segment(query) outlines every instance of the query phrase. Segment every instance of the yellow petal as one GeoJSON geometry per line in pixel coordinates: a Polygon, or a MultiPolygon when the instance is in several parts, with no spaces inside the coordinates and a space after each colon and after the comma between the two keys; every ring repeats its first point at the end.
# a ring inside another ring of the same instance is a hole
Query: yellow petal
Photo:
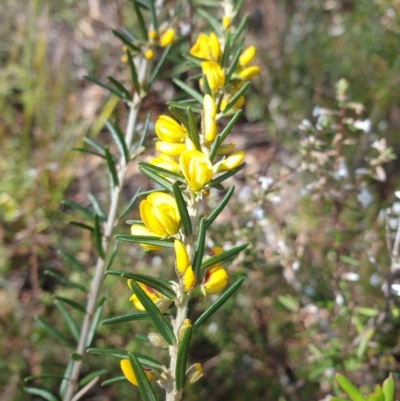
{"type": "Polygon", "coordinates": [[[223,290],[227,284],[228,280],[228,276],[226,271],[220,266],[218,265],[208,269],[204,280],[203,284],[206,294],[212,294],[217,293],[223,290]]]}
{"type": "Polygon", "coordinates": [[[212,142],[215,138],[217,134],[217,127],[215,119],[216,115],[216,108],[214,100],[210,95],[206,94],[203,99],[203,124],[204,136],[207,142],[212,142]]]}
{"type": "MultiPolygon", "coordinates": [[[[151,236],[160,237],[150,230],[145,226],[137,224],[135,224],[131,226],[131,235],[142,236],[151,236]]],[[[163,247],[152,245],[144,244],[140,244],[142,247],[148,250],[153,251],[161,249],[163,247]]]]}
{"type": "Polygon", "coordinates": [[[244,158],[244,152],[242,151],[238,151],[234,152],[229,156],[214,166],[214,172],[218,172],[229,171],[235,168],[241,164],[244,158]]]}
{"type": "Polygon", "coordinates": [[[150,49],[146,49],[143,54],[144,54],[144,57],[148,60],[152,60],[154,57],[154,52],[150,49]]]}
{"type": "Polygon", "coordinates": [[[239,58],[239,65],[243,67],[244,66],[250,63],[253,59],[256,53],[256,50],[254,46],[249,46],[249,47],[245,49],[242,53],[239,58]]]}
{"type": "Polygon", "coordinates": [[[120,362],[120,366],[123,373],[126,379],[132,384],[136,386],[138,386],[138,383],[134,372],[131,365],[130,361],[126,359],[122,359],[120,362]]]}
{"type": "Polygon", "coordinates": [[[183,277],[182,282],[183,286],[185,291],[189,291],[195,286],[196,280],[196,279],[195,275],[191,266],[189,266],[186,271],[183,277]]]}
{"type": "Polygon", "coordinates": [[[187,135],[187,132],[185,128],[180,125],[177,121],[170,117],[165,115],[160,115],[157,120],[155,124],[155,130],[156,134],[163,142],[174,143],[178,143],[184,141],[187,135]]]}
{"type": "Polygon", "coordinates": [[[212,61],[217,61],[220,55],[221,55],[221,51],[219,43],[218,38],[213,32],[208,36],[202,32],[198,37],[195,43],[192,47],[189,52],[192,56],[212,61]]]}
{"type": "Polygon", "coordinates": [[[223,87],[225,82],[225,76],[219,64],[215,62],[211,61],[201,62],[202,72],[206,77],[212,94],[216,93],[219,89],[223,87]]]}
{"type": "Polygon", "coordinates": [[[212,165],[210,161],[202,152],[195,150],[188,151],[182,152],[180,159],[180,166],[182,174],[184,175],[189,188],[193,191],[196,192],[202,189],[212,178],[213,173],[212,169],[212,165]]]}
{"type": "Polygon", "coordinates": [[[151,203],[147,200],[143,200],[140,204],[140,213],[142,220],[147,228],[159,236],[165,236],[166,234],[164,227],[162,225],[155,216],[154,213],[154,209],[151,203]]]}
{"type": "Polygon", "coordinates": [[[185,143],[170,143],[158,141],[155,145],[157,151],[158,151],[163,154],[174,157],[178,157],[186,148],[186,147],[185,143]]]}
{"type": "Polygon", "coordinates": [[[251,66],[249,67],[248,67],[239,72],[239,77],[243,79],[250,79],[260,74],[260,68],[257,66],[251,66]]]}
{"type": "Polygon", "coordinates": [[[179,163],[173,158],[169,156],[165,155],[160,155],[159,157],[153,158],[150,162],[150,164],[160,167],[172,172],[177,173],[179,172],[179,163]]]}
{"type": "Polygon", "coordinates": [[[174,29],[170,28],[162,34],[159,40],[159,45],[162,47],[166,47],[172,43],[175,39],[175,33],[174,29]]]}
{"type": "Polygon", "coordinates": [[[176,258],[176,268],[177,272],[181,275],[185,273],[190,264],[190,260],[186,248],[182,242],[178,240],[174,240],[174,246],[176,258]]]}
{"type": "Polygon", "coordinates": [[[223,29],[226,30],[230,27],[231,23],[231,18],[228,16],[224,16],[222,22],[223,29]]]}

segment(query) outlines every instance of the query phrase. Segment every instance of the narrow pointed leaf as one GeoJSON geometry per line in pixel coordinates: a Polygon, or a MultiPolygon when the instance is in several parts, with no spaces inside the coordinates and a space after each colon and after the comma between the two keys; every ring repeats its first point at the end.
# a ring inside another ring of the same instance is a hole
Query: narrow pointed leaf
{"type": "Polygon", "coordinates": [[[179,109],[187,110],[188,105],[192,108],[192,111],[200,114],[202,113],[202,109],[199,105],[198,101],[193,99],[188,99],[190,100],[180,100],[179,102],[173,101],[166,102],[169,107],[171,106],[176,108],[179,109]]]}
{"type": "Polygon", "coordinates": [[[141,11],[139,7],[138,2],[134,0],[133,3],[133,4],[135,11],[136,16],[138,20],[139,26],[141,33],[143,39],[147,41],[148,37],[148,35],[146,25],[141,11]]]}
{"type": "Polygon", "coordinates": [[[365,401],[365,398],[353,384],[344,376],[340,374],[336,374],[336,380],[339,385],[343,391],[347,394],[352,401],[365,401]]]}
{"type": "Polygon", "coordinates": [[[128,225],[132,225],[135,224],[144,226],[144,224],[142,220],[130,219],[128,220],[127,220],[124,222],[128,225]]]}
{"type": "Polygon", "coordinates": [[[124,35],[133,43],[138,41],[138,37],[132,32],[130,30],[123,26],[120,27],[120,28],[124,35]]]}
{"type": "MultiPolygon", "coordinates": [[[[184,54],[183,57],[186,60],[190,62],[190,64],[195,64],[197,67],[201,67],[202,59],[195,57],[189,54],[184,54]]],[[[187,69],[192,68],[192,65],[189,65],[187,69]]]]}
{"type": "Polygon", "coordinates": [[[212,95],[210,87],[206,75],[202,74],[203,83],[203,87],[204,93],[210,95],[210,96],[212,95]]]}
{"type": "Polygon", "coordinates": [[[104,159],[106,159],[105,158],[104,154],[102,154],[92,151],[89,150],[84,148],[77,148],[75,147],[70,150],[77,151],[78,151],[82,153],[85,153],[100,157],[104,159]]]}
{"type": "Polygon", "coordinates": [[[139,162],[138,165],[144,167],[148,170],[152,171],[157,174],[161,174],[179,182],[184,183],[185,183],[185,179],[183,176],[165,169],[158,166],[154,165],[144,162],[139,162]]]}
{"type": "Polygon", "coordinates": [[[177,358],[175,377],[177,390],[181,390],[184,388],[186,376],[186,367],[188,359],[191,341],[193,330],[193,326],[188,326],[185,331],[182,339],[180,343],[177,358]]]}
{"type": "Polygon", "coordinates": [[[208,259],[201,265],[201,269],[207,268],[212,266],[223,262],[224,261],[234,257],[248,246],[249,245],[248,243],[233,248],[228,251],[222,253],[218,255],[216,255],[208,259]]]}
{"type": "Polygon", "coordinates": [[[98,214],[97,216],[96,214],[94,217],[94,233],[93,231],[94,237],[94,243],[97,251],[99,255],[103,260],[105,256],[102,243],[102,237],[98,214]]]}
{"type": "Polygon", "coordinates": [[[110,76],[107,77],[107,78],[110,82],[112,84],[120,91],[125,99],[130,99],[131,97],[130,93],[122,84],[112,77],[110,76]]]}
{"type": "Polygon", "coordinates": [[[138,77],[135,65],[132,58],[133,57],[131,53],[127,50],[126,53],[127,58],[130,69],[131,74],[132,82],[134,86],[136,93],[140,94],[141,92],[141,88],[138,79],[138,77]]]}
{"type": "Polygon", "coordinates": [[[80,222],[70,221],[69,220],[68,224],[84,229],[88,230],[92,232],[93,232],[94,228],[93,227],[86,224],[80,222]]]}
{"type": "Polygon", "coordinates": [[[153,236],[145,236],[123,235],[116,235],[115,238],[120,241],[127,242],[152,245],[170,248],[173,248],[173,243],[171,240],[167,239],[158,238],[153,236]]]}
{"type": "Polygon", "coordinates": [[[60,301],[56,300],[54,302],[55,305],[62,315],[64,319],[73,338],[78,342],[79,340],[79,335],[80,333],[78,327],[68,311],[60,301]]]}
{"type": "Polygon", "coordinates": [[[223,114],[226,114],[235,104],[243,94],[244,94],[251,84],[250,82],[246,82],[242,88],[233,96],[232,97],[226,106],[223,111],[223,114]]]}
{"type": "Polygon", "coordinates": [[[382,389],[384,396],[385,401],[394,401],[395,391],[395,383],[392,374],[390,374],[388,378],[383,382],[382,389]]]}
{"type": "Polygon", "coordinates": [[[94,141],[88,137],[85,137],[83,140],[83,142],[97,150],[100,154],[104,154],[105,150],[105,148],[98,144],[94,141]]]}
{"type": "Polygon", "coordinates": [[[246,163],[242,163],[242,164],[235,168],[231,170],[212,180],[209,184],[212,188],[213,187],[221,183],[227,179],[234,175],[239,171],[244,168],[245,164],[246,163]]]}
{"type": "Polygon", "coordinates": [[[164,295],[168,298],[172,298],[177,297],[175,293],[171,288],[169,281],[165,280],[155,277],[137,273],[134,273],[116,270],[109,270],[105,273],[109,275],[117,276],[129,279],[132,279],[141,283],[147,285],[164,295]]]}
{"type": "Polygon", "coordinates": [[[220,135],[221,137],[221,143],[225,140],[226,136],[230,133],[234,125],[235,125],[239,118],[242,112],[241,110],[238,110],[233,116],[229,122],[225,127],[223,130],[220,135]]]}
{"type": "Polygon", "coordinates": [[[101,386],[104,386],[112,384],[124,382],[128,382],[125,376],[119,376],[117,377],[116,377],[109,379],[106,380],[101,383],[101,386]]]}
{"type": "Polygon", "coordinates": [[[113,29],[111,29],[112,33],[122,41],[129,49],[138,53],[140,53],[140,48],[139,48],[133,44],[131,38],[130,38],[125,34],[123,34],[113,29]]]}
{"type": "Polygon", "coordinates": [[[242,19],[239,25],[236,30],[234,35],[232,38],[232,43],[236,43],[238,39],[247,25],[248,18],[248,14],[245,14],[242,19]]]}
{"type": "Polygon", "coordinates": [[[86,348],[90,347],[91,344],[99,321],[102,309],[102,306],[98,306],[95,311],[89,330],[86,343],[86,348]]]}
{"type": "Polygon", "coordinates": [[[227,192],[224,197],[221,201],[219,205],[215,208],[206,221],[206,228],[208,229],[228,203],[234,192],[236,186],[232,186],[227,192]]]}
{"type": "Polygon", "coordinates": [[[136,377],[138,383],[139,391],[143,400],[144,401],[157,401],[157,399],[153,389],[143,369],[143,368],[138,359],[133,353],[129,353],[129,360],[132,368],[136,377]]]}
{"type": "Polygon", "coordinates": [[[119,241],[115,241],[112,252],[109,258],[105,267],[105,271],[109,270],[111,267],[113,263],[115,257],[117,253],[119,246],[119,241]]]}
{"type": "Polygon", "coordinates": [[[113,158],[108,148],[105,148],[105,154],[108,167],[111,177],[114,188],[115,187],[119,185],[119,182],[117,173],[113,158]]]}
{"type": "Polygon", "coordinates": [[[198,103],[202,104],[203,100],[203,98],[201,94],[192,88],[182,81],[180,80],[175,78],[174,80],[173,78],[173,82],[184,91],[196,100],[197,100],[198,103]]]}
{"type": "Polygon", "coordinates": [[[72,307],[78,311],[84,313],[85,313],[85,306],[77,302],[64,297],[58,296],[54,296],[54,299],[65,303],[72,307]]]}
{"type": "Polygon", "coordinates": [[[192,108],[189,106],[187,109],[187,111],[189,127],[188,133],[190,138],[196,146],[197,150],[201,151],[201,147],[200,142],[199,135],[195,118],[193,114],[192,108]]]}
{"type": "Polygon", "coordinates": [[[151,21],[154,28],[154,30],[158,32],[158,19],[155,7],[155,0],[149,0],[149,4],[151,17],[151,21]]]}
{"type": "Polygon", "coordinates": [[[221,66],[224,70],[228,65],[228,64],[231,52],[231,33],[229,29],[227,32],[224,49],[224,52],[222,56],[221,66]]]}
{"type": "Polygon", "coordinates": [[[151,119],[151,111],[150,109],[146,115],[145,121],[143,125],[143,129],[137,145],[137,149],[138,149],[143,146],[144,141],[148,133],[150,125],[151,119]]]}
{"type": "Polygon", "coordinates": [[[145,335],[138,333],[139,334],[135,334],[135,338],[140,341],[148,343],[150,343],[150,342],[147,335],[145,335]]]}
{"type": "Polygon", "coordinates": [[[112,123],[107,120],[106,123],[105,123],[121,155],[124,156],[125,162],[128,163],[130,159],[128,148],[127,148],[124,136],[120,129],[120,128],[117,123],[112,123]]]}
{"type": "Polygon", "coordinates": [[[49,391],[38,388],[28,387],[23,387],[23,390],[28,393],[34,395],[42,397],[44,400],[51,401],[59,401],[59,399],[49,392],[49,391]]]}
{"type": "Polygon", "coordinates": [[[102,325],[106,325],[115,324],[133,321],[144,320],[148,320],[150,319],[149,315],[145,312],[135,312],[133,313],[126,314],[119,316],[115,317],[106,319],[101,322],[102,325]]]}
{"type": "Polygon", "coordinates": [[[131,199],[122,212],[119,216],[119,219],[123,219],[129,211],[130,211],[133,204],[135,202],[139,195],[141,190],[140,186],[132,197],[131,199]]]}
{"type": "Polygon", "coordinates": [[[235,71],[237,67],[242,50],[240,47],[238,48],[237,48],[233,56],[232,60],[231,65],[230,65],[225,77],[225,82],[227,83],[229,82],[232,75],[235,71]]]}
{"type": "Polygon", "coordinates": [[[214,159],[219,147],[222,142],[222,138],[220,134],[218,134],[215,139],[213,145],[211,149],[209,158],[212,163],[214,159]]]}
{"type": "Polygon", "coordinates": [[[107,370],[105,369],[101,369],[103,370],[98,370],[89,374],[79,381],[79,386],[84,386],[89,383],[89,382],[95,378],[107,373],[107,370]]]}
{"type": "Polygon", "coordinates": [[[219,21],[209,13],[202,9],[203,8],[198,8],[197,10],[200,15],[209,22],[215,32],[216,32],[220,35],[222,34],[221,29],[221,25],[220,21],[219,21]]]}
{"type": "Polygon", "coordinates": [[[135,2],[140,6],[146,9],[147,10],[151,9],[150,8],[150,1],[152,0],[133,0],[133,2],[135,2]]]}
{"type": "Polygon", "coordinates": [[[45,269],[44,273],[45,275],[53,277],[61,283],[72,288],[79,289],[80,291],[87,292],[87,291],[86,287],[85,287],[79,283],[74,282],[64,277],[60,274],[52,270],[45,269]]]}
{"type": "Polygon", "coordinates": [[[133,279],[130,284],[133,291],[141,303],[155,325],[158,329],[160,333],[165,339],[168,343],[172,345],[175,341],[175,337],[169,322],[166,320],[160,311],[154,303],[138,284],[133,279]]]}
{"type": "Polygon", "coordinates": [[[85,269],[81,263],[74,257],[61,250],[58,250],[57,253],[61,256],[63,260],[69,263],[69,265],[79,272],[86,273],[87,273],[85,269]]]}
{"type": "Polygon", "coordinates": [[[88,209],[74,202],[69,201],[65,200],[60,201],[63,205],[68,207],[74,210],[78,210],[79,211],[87,217],[91,219],[93,218],[94,213],[88,209]]]}
{"type": "Polygon", "coordinates": [[[187,116],[177,108],[173,106],[169,107],[169,109],[171,113],[175,118],[181,124],[188,130],[189,128],[189,124],[187,116]]]}
{"type": "Polygon", "coordinates": [[[201,263],[204,253],[205,244],[206,232],[206,221],[203,217],[200,221],[199,228],[199,232],[196,245],[193,263],[192,266],[196,278],[198,278],[200,270],[201,263]]]}
{"type": "Polygon", "coordinates": [[[74,364],[74,360],[72,359],[70,359],[65,370],[64,375],[64,379],[61,381],[59,391],[59,395],[62,399],[64,398],[69,384],[69,380],[71,376],[72,371],[74,364]]]}
{"type": "Polygon", "coordinates": [[[196,321],[194,325],[195,330],[210,317],[233,295],[242,284],[245,279],[245,277],[241,277],[227,290],[220,296],[216,302],[215,302],[207,309],[203,313],[196,321]]]}
{"type": "Polygon", "coordinates": [[[105,89],[114,94],[121,99],[125,98],[124,97],[124,94],[110,86],[99,81],[95,79],[88,76],[84,76],[85,79],[105,89]]]}
{"type": "Polygon", "coordinates": [[[54,379],[64,379],[64,376],[60,375],[52,374],[47,374],[43,373],[41,374],[40,374],[29,376],[25,378],[24,377],[24,382],[27,382],[35,380],[39,380],[54,379]]]}
{"type": "Polygon", "coordinates": [[[190,217],[188,212],[187,207],[185,202],[181,191],[177,183],[176,183],[172,185],[179,213],[184,231],[185,231],[186,236],[191,236],[192,234],[192,226],[190,217]]]}
{"type": "Polygon", "coordinates": [[[107,216],[104,210],[96,198],[91,192],[90,194],[89,192],[88,197],[92,205],[94,210],[101,220],[105,221],[107,218],[107,216]]]}
{"type": "Polygon", "coordinates": [[[55,338],[58,340],[67,347],[70,348],[72,347],[68,340],[57,330],[44,321],[41,317],[36,316],[35,318],[36,322],[40,324],[45,330],[55,338]]]}
{"type": "Polygon", "coordinates": [[[328,400],[331,401],[348,401],[348,400],[338,397],[334,397],[336,396],[332,397],[328,400]]]}
{"type": "Polygon", "coordinates": [[[173,45],[170,45],[165,48],[156,65],[153,69],[151,74],[147,82],[147,88],[149,89],[156,78],[163,65],[166,58],[172,46],[173,45]]]}
{"type": "Polygon", "coordinates": [[[172,183],[171,183],[166,179],[160,176],[159,174],[155,173],[153,169],[149,169],[145,166],[141,165],[143,166],[139,166],[139,170],[149,178],[170,192],[172,192],[172,183]]]}
{"type": "MultiPolygon", "coordinates": [[[[163,188],[164,189],[154,189],[146,191],[141,192],[139,195],[139,197],[146,196],[152,193],[157,192],[168,193],[168,190],[167,190],[163,188]]],[[[143,225],[143,222],[142,223],[143,225]]]]}

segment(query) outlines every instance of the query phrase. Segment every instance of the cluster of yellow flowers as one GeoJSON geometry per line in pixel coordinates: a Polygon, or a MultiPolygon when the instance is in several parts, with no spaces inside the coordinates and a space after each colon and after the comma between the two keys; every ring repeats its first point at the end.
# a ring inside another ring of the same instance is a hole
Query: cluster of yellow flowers
{"type": "MultiPolygon", "coordinates": [[[[189,51],[190,55],[200,60],[202,75],[198,84],[203,93],[201,123],[196,127],[198,138],[195,143],[188,131],[188,126],[167,115],[160,115],[155,124],[156,141],[155,148],[159,155],[152,159],[150,164],[181,176],[182,192],[185,196],[188,208],[201,198],[209,194],[209,185],[215,175],[219,173],[229,171],[239,166],[243,162],[244,152],[235,150],[235,144],[218,144],[218,149],[213,152],[215,157],[210,158],[218,133],[218,121],[225,116],[227,105],[248,80],[260,73],[259,67],[249,65],[255,56],[255,48],[251,45],[240,54],[234,72],[227,77],[228,68],[222,62],[224,50],[220,40],[215,33],[205,34],[201,33],[189,51]]],[[[222,291],[228,283],[228,274],[219,262],[200,271],[197,278],[192,268],[193,248],[187,247],[188,239],[181,227],[181,218],[176,200],[172,195],[162,192],[152,192],[140,204],[140,215],[143,224],[133,224],[130,233],[135,236],[147,236],[173,240],[176,260],[175,268],[179,281],[179,292],[191,297],[204,296],[222,291]]],[[[139,283],[141,288],[163,313],[173,302],[145,284],[139,283]]],[[[136,384],[136,380],[128,360],[123,360],[120,365],[125,376],[131,383],[136,384]]],[[[168,29],[159,39],[155,36],[150,38],[162,46],[174,40],[175,34],[168,29]]],[[[130,299],[134,306],[141,311],[145,310],[135,293],[130,299]]],[[[244,97],[240,96],[231,108],[238,110],[244,103],[244,97]]],[[[160,249],[159,245],[141,244],[148,252],[160,249]]],[[[221,247],[213,247],[210,253],[215,256],[223,252],[221,247]]],[[[224,31],[230,27],[224,19],[223,24],[224,31]]]]}

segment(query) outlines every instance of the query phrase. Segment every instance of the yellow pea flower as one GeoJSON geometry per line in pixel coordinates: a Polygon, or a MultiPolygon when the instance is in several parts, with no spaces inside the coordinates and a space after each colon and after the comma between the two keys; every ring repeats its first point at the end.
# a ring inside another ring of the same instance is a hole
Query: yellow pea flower
{"type": "Polygon", "coordinates": [[[216,266],[209,268],[206,273],[203,283],[203,287],[207,295],[217,293],[221,291],[226,287],[228,280],[228,275],[226,271],[220,265],[216,265],[216,266]]]}
{"type": "Polygon", "coordinates": [[[182,281],[183,287],[185,291],[189,291],[194,288],[194,287],[196,283],[196,279],[195,275],[191,266],[189,266],[185,272],[183,276],[182,281]]]}
{"type": "Polygon", "coordinates": [[[142,220],[147,228],[157,235],[164,237],[175,235],[179,230],[180,224],[180,217],[175,199],[169,194],[158,192],[150,193],[147,198],[140,203],[140,213],[142,220]]]}
{"type": "MultiPolygon", "coordinates": [[[[163,296],[152,288],[142,283],[138,283],[138,284],[154,303],[164,298],[163,296]]],[[[129,299],[137,309],[141,311],[145,311],[145,309],[135,294],[133,294],[129,299]]],[[[128,280],[128,284],[131,289],[131,280],[128,280]]]]}
{"type": "Polygon", "coordinates": [[[195,43],[192,47],[189,52],[192,56],[203,59],[211,61],[217,61],[221,54],[221,50],[218,39],[217,35],[214,33],[212,33],[208,36],[202,32],[198,37],[195,43]]]}
{"type": "Polygon", "coordinates": [[[239,77],[246,80],[250,79],[260,74],[260,68],[257,66],[251,66],[245,68],[238,73],[239,77]]]}
{"type": "MultiPolygon", "coordinates": [[[[237,110],[241,109],[245,102],[245,97],[243,96],[241,96],[235,103],[229,111],[233,110],[231,109],[237,110]]],[[[220,111],[224,111],[227,105],[231,99],[232,97],[232,95],[224,95],[222,100],[220,104],[220,111]]]]}
{"type": "Polygon", "coordinates": [[[172,43],[175,39],[175,33],[174,29],[170,28],[171,29],[166,30],[161,36],[159,40],[159,45],[162,47],[166,47],[172,43]]]}
{"type": "Polygon", "coordinates": [[[239,65],[243,67],[250,63],[253,59],[256,53],[256,50],[254,46],[249,46],[249,47],[245,49],[242,53],[239,58],[239,65]]]}
{"type": "Polygon", "coordinates": [[[210,256],[215,256],[220,254],[224,252],[223,251],[222,247],[218,246],[213,246],[215,247],[211,248],[209,252],[210,256]]]}
{"type": "Polygon", "coordinates": [[[179,172],[179,163],[173,158],[169,156],[165,155],[161,155],[152,159],[150,162],[150,164],[160,167],[172,172],[177,173],[179,172]]]}
{"type": "Polygon", "coordinates": [[[215,138],[217,134],[217,127],[215,119],[216,115],[216,108],[214,100],[210,95],[206,94],[203,99],[203,127],[205,140],[208,142],[212,142],[215,138]]]}
{"type": "Polygon", "coordinates": [[[178,240],[174,240],[174,245],[176,260],[176,269],[179,274],[182,275],[185,273],[188,268],[190,264],[190,260],[186,248],[182,242],[178,240]]]}
{"type": "MultiPolygon", "coordinates": [[[[159,237],[158,235],[154,233],[146,227],[142,225],[138,224],[134,224],[131,226],[131,230],[130,230],[132,235],[143,236],[152,236],[159,237]]],[[[148,250],[153,251],[161,249],[163,247],[152,245],[144,244],[140,244],[142,247],[148,250]]]]}
{"type": "MultiPolygon", "coordinates": [[[[208,83],[212,94],[215,94],[218,90],[224,86],[225,80],[225,76],[220,66],[217,62],[211,61],[206,61],[201,63],[202,72],[206,77],[208,83]]],[[[203,85],[202,80],[201,81],[201,85],[203,85]]]]}
{"type": "Polygon", "coordinates": [[[148,60],[152,60],[154,58],[154,54],[153,50],[152,50],[148,48],[149,49],[145,49],[143,53],[144,57],[148,60]]]}
{"type": "Polygon", "coordinates": [[[201,152],[196,150],[183,151],[180,157],[180,169],[186,180],[188,187],[194,192],[200,191],[212,178],[213,173],[211,161],[201,152]]]}
{"type": "MultiPolygon", "coordinates": [[[[123,373],[126,379],[132,384],[136,386],[138,386],[138,384],[136,376],[131,365],[130,361],[126,359],[122,359],[120,362],[120,366],[123,373]]],[[[144,371],[147,377],[150,381],[154,379],[153,375],[146,369],[144,369],[144,371]]]]}
{"type": "Polygon", "coordinates": [[[229,156],[225,159],[214,165],[214,172],[217,173],[225,171],[228,171],[233,169],[241,164],[244,158],[244,152],[242,151],[238,151],[234,152],[229,156]]]}
{"type": "Polygon", "coordinates": [[[186,150],[186,146],[185,143],[171,143],[159,141],[155,143],[155,146],[156,150],[163,154],[168,156],[177,157],[185,150],[186,150]]]}
{"type": "Polygon", "coordinates": [[[155,132],[157,136],[161,141],[171,143],[179,143],[185,140],[187,136],[187,132],[185,128],[178,123],[177,121],[170,117],[165,115],[160,115],[157,120],[155,124],[155,132]]]}
{"type": "Polygon", "coordinates": [[[228,16],[224,16],[222,22],[223,30],[227,30],[230,27],[231,23],[231,18],[228,16]]]}

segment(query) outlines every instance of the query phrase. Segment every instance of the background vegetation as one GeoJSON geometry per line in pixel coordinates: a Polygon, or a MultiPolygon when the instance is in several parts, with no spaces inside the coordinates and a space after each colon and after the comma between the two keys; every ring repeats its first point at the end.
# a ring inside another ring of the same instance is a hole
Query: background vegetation
{"type": "MultiPolygon", "coordinates": [[[[318,400],[337,391],[333,382],[335,370],[348,375],[356,384],[369,388],[399,369],[400,348],[398,330],[400,323],[397,279],[398,263],[393,241],[399,223],[400,199],[394,195],[399,188],[399,161],[377,141],[383,138],[396,155],[400,154],[400,101],[400,2],[396,0],[267,0],[261,1],[245,0],[243,10],[250,15],[248,42],[257,46],[262,75],[251,89],[244,115],[233,136],[238,148],[246,149],[246,171],[236,182],[236,198],[229,213],[219,218],[213,242],[234,244],[252,242],[246,253],[229,267],[231,277],[244,273],[248,278],[236,298],[198,334],[192,358],[203,362],[205,375],[186,399],[229,400],[318,400]],[[336,85],[342,77],[348,81],[347,98],[363,105],[344,104],[336,85]],[[338,131],[345,139],[337,141],[338,131]]],[[[0,5],[0,176],[0,326],[0,399],[6,401],[35,399],[22,392],[23,377],[42,372],[63,372],[68,352],[50,339],[33,318],[39,314],[55,327],[64,330],[50,299],[56,294],[80,298],[43,273],[50,268],[69,278],[84,281],[85,277],[72,272],[57,253],[58,248],[70,252],[89,268],[93,259],[89,234],[67,224],[76,214],[59,203],[63,198],[88,206],[88,192],[99,196],[107,183],[99,179],[97,159],[68,150],[81,144],[84,134],[102,140],[102,124],[109,116],[125,114],[105,92],[82,79],[85,74],[98,78],[125,73],[120,64],[121,47],[108,28],[131,24],[129,3],[122,0],[54,1],[43,0],[15,1],[3,0],[0,5]]],[[[146,255],[137,247],[124,245],[114,269],[161,270],[166,262],[165,255],[146,255]]],[[[132,331],[141,332],[141,327],[99,326],[95,346],[135,349],[144,345],[129,341],[132,331]]],[[[109,296],[103,311],[104,318],[127,312],[129,291],[118,280],[106,279],[105,290],[109,296]]],[[[155,118],[175,92],[166,71],[145,104],[155,118]]],[[[128,399],[133,390],[128,384],[122,388],[96,386],[84,400],[128,399]]],[[[114,377],[117,363],[91,355],[83,373],[106,367],[114,377]]],[[[147,183],[132,169],[125,196],[128,200],[140,185],[145,191],[147,183]]],[[[49,380],[46,387],[53,390],[56,383],[49,380]]],[[[218,193],[210,194],[217,203],[218,193]]],[[[133,209],[129,218],[137,218],[133,209]]]]}

